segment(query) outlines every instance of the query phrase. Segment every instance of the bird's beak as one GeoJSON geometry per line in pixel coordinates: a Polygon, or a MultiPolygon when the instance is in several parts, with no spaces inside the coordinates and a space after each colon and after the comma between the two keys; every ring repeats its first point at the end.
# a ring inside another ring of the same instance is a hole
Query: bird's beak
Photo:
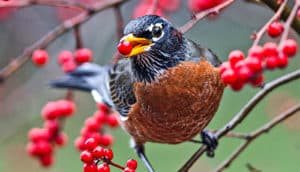
{"type": "Polygon", "coordinates": [[[129,35],[125,35],[120,41],[129,41],[132,45],[132,49],[130,53],[125,55],[127,57],[132,57],[136,55],[140,54],[149,50],[150,50],[150,48],[153,43],[149,39],[137,37],[132,34],[127,34],[129,35]]]}

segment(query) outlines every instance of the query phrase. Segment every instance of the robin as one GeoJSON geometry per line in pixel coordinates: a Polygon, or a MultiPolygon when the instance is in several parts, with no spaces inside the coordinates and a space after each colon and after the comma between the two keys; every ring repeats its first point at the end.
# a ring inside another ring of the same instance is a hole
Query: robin
{"type": "Polygon", "coordinates": [[[201,46],[186,38],[171,24],[166,20],[158,16],[152,15],[142,16],[129,22],[124,29],[124,35],[120,41],[126,41],[130,42],[133,49],[115,64],[108,66],[100,66],[88,63],[82,65],[66,76],[60,79],[50,82],[53,87],[85,90],[91,91],[96,101],[102,101],[119,112],[120,115],[121,127],[131,135],[137,153],[144,163],[149,171],[154,171],[145,154],[144,145],[147,142],[151,142],[171,144],[176,144],[192,140],[197,134],[201,133],[202,139],[202,143],[208,146],[208,155],[213,156],[213,152],[217,145],[217,141],[213,134],[204,130],[218,109],[225,85],[221,81],[220,74],[216,67],[222,64],[215,54],[210,50],[201,46]]]}

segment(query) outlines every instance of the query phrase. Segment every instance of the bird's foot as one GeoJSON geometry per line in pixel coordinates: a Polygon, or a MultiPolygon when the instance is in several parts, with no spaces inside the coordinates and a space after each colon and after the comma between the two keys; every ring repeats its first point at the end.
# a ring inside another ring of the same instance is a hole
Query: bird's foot
{"type": "Polygon", "coordinates": [[[218,143],[217,137],[211,132],[207,131],[202,131],[201,133],[202,143],[207,146],[207,148],[206,153],[208,157],[214,157],[214,152],[217,147],[218,143]]]}

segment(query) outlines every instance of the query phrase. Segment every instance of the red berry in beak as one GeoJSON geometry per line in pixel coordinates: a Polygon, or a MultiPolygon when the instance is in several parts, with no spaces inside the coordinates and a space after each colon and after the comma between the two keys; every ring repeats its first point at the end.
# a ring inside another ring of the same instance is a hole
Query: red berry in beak
{"type": "Polygon", "coordinates": [[[123,55],[126,55],[130,53],[133,47],[132,46],[131,42],[125,40],[123,41],[122,41],[119,43],[117,48],[119,52],[123,55]]]}

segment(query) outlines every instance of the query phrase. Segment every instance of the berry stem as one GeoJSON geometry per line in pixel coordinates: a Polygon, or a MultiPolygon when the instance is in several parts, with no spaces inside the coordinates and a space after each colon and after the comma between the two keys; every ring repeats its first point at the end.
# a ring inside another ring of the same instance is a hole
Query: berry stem
{"type": "Polygon", "coordinates": [[[126,168],[118,164],[113,162],[113,161],[108,160],[104,160],[104,162],[115,167],[120,169],[123,170],[126,168]]]}
{"type": "Polygon", "coordinates": [[[221,10],[233,3],[236,0],[226,0],[226,1],[214,7],[198,13],[189,21],[185,24],[179,28],[177,29],[182,33],[186,33],[188,31],[196,24],[202,19],[207,16],[211,14],[218,14],[220,11],[221,10]]]}
{"type": "Polygon", "coordinates": [[[279,48],[281,51],[284,41],[287,40],[289,32],[291,25],[291,24],[297,13],[297,11],[299,8],[300,4],[300,0],[295,0],[294,6],[289,16],[284,25],[284,31],[281,37],[279,45],[279,48]]]}
{"type": "Polygon", "coordinates": [[[260,32],[255,33],[253,45],[252,43],[252,47],[258,46],[259,42],[266,31],[269,25],[274,21],[280,18],[281,15],[288,1],[289,0],[285,0],[281,3],[280,7],[270,20],[258,31],[260,32]]]}
{"type": "Polygon", "coordinates": [[[74,31],[75,43],[75,48],[78,49],[82,48],[83,46],[83,44],[80,32],[80,27],[81,26],[77,25],[74,27],[74,31]]]}

